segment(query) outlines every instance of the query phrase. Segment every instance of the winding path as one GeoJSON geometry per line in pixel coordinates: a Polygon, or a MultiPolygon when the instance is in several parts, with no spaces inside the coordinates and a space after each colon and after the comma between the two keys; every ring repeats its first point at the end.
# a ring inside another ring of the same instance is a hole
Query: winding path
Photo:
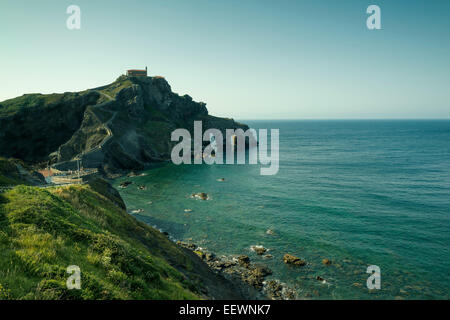
{"type": "MultiPolygon", "coordinates": [[[[109,126],[114,120],[117,115],[118,111],[114,111],[112,116],[103,126],[107,133],[107,135],[99,145],[93,148],[87,152],[82,154],[82,156],[88,155],[99,150],[112,138],[113,134],[109,126]]],[[[93,106],[93,108],[97,108],[106,111],[103,107],[107,104],[112,101],[116,100],[109,95],[99,91],[95,91],[97,92],[101,95],[102,95],[108,99],[108,101],[95,106],[93,106]]]]}

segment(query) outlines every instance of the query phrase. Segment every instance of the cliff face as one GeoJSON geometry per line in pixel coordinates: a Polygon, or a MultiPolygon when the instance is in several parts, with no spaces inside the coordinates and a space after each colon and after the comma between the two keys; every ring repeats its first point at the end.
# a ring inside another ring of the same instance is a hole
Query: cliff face
{"type": "Polygon", "coordinates": [[[5,101],[0,104],[0,156],[18,158],[30,162],[34,162],[45,161],[49,154],[57,149],[60,145],[64,143],[78,130],[83,119],[84,113],[88,105],[95,104],[98,99],[99,94],[95,92],[87,92],[83,93],[67,93],[59,95],[48,95],[32,94],[5,101]]]}
{"type": "Polygon", "coordinates": [[[127,170],[144,168],[146,164],[170,159],[170,153],[175,142],[170,141],[170,133],[177,128],[186,128],[192,132],[194,120],[203,120],[203,130],[210,128],[224,129],[249,128],[230,119],[209,116],[205,104],[193,101],[189,95],[180,96],[172,91],[167,81],[161,77],[129,78],[122,75],[112,84],[78,93],[67,93],[63,95],[28,95],[0,103],[0,155],[10,157],[20,158],[32,162],[50,161],[52,163],[60,163],[59,169],[74,169],[76,165],[75,158],[82,158],[84,167],[95,167],[103,169],[107,173],[117,173],[127,170]]]}

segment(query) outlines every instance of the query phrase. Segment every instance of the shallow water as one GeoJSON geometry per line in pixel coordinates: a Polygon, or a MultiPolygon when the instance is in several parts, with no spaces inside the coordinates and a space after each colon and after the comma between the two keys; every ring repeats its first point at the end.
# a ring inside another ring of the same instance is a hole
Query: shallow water
{"type": "Polygon", "coordinates": [[[297,288],[301,298],[362,299],[372,298],[387,299],[397,298],[414,299],[448,299],[450,286],[449,264],[450,256],[450,121],[243,121],[254,128],[280,128],[280,170],[276,176],[260,176],[258,165],[161,165],[146,171],[146,176],[119,179],[115,181],[116,188],[123,180],[133,180],[133,184],[126,189],[119,189],[130,211],[141,208],[145,211],[134,216],[169,233],[176,239],[192,239],[197,244],[219,254],[248,254],[252,260],[264,262],[275,272],[273,276],[297,288]],[[378,265],[381,269],[381,290],[368,290],[366,285],[368,265],[378,265]],[[282,263],[282,256],[288,252],[304,259],[309,263],[304,267],[292,268],[282,263]],[[267,247],[273,259],[265,259],[252,252],[249,246],[257,244],[267,247]],[[191,199],[190,194],[204,191],[212,198],[206,201],[191,199]],[[321,263],[325,257],[334,263],[328,267],[321,263]],[[148,190],[138,190],[138,184],[145,184],[148,190]],[[315,280],[317,275],[324,278],[326,283],[315,280]],[[267,229],[272,229],[275,235],[266,234],[267,229]]]}

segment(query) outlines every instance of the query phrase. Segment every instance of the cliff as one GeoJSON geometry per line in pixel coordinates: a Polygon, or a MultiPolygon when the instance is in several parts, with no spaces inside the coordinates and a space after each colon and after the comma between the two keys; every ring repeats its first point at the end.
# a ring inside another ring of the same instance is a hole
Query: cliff
{"type": "Polygon", "coordinates": [[[203,120],[203,128],[232,129],[240,128],[247,130],[247,126],[229,119],[210,116],[204,103],[195,102],[189,95],[181,96],[173,92],[167,81],[161,77],[137,77],[133,78],[122,76],[111,84],[81,92],[46,95],[36,94],[26,95],[0,103],[0,156],[19,158],[32,163],[57,163],[61,170],[76,169],[75,158],[82,158],[84,167],[98,168],[109,174],[120,173],[130,170],[138,170],[153,162],[169,160],[171,150],[175,142],[170,142],[170,134],[174,129],[185,128],[192,132],[194,120],[203,120]]]}

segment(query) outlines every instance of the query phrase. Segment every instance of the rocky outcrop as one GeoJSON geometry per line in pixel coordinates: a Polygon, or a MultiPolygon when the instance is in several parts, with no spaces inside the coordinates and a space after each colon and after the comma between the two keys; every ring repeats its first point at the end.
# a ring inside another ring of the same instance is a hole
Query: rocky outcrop
{"type": "Polygon", "coordinates": [[[76,169],[77,163],[75,159],[80,158],[84,167],[97,168],[108,175],[120,174],[133,170],[142,170],[150,163],[170,160],[171,151],[176,142],[172,142],[170,138],[171,132],[178,128],[185,128],[193,134],[193,126],[195,119],[203,122],[203,131],[213,127],[220,130],[241,128],[245,130],[249,128],[230,119],[209,116],[205,103],[195,101],[188,95],[181,96],[173,92],[168,82],[163,77],[150,77],[132,78],[121,76],[113,84],[77,93],[67,93],[59,95],[27,95],[0,103],[0,156],[20,158],[32,163],[48,161],[61,170],[76,169]]]}
{"type": "Polygon", "coordinates": [[[265,265],[258,263],[253,263],[247,255],[229,256],[217,256],[196,245],[191,242],[177,241],[177,245],[192,251],[203,260],[210,268],[234,283],[236,287],[241,291],[245,291],[246,293],[254,298],[260,299],[289,300],[297,298],[297,294],[294,289],[279,281],[274,279],[266,281],[266,277],[272,274],[272,271],[265,265]]]}

